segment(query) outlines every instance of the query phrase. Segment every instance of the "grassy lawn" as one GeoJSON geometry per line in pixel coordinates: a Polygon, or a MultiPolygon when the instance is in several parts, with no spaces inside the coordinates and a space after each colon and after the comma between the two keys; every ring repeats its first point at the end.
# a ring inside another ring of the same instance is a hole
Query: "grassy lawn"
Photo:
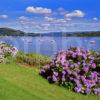
{"type": "Polygon", "coordinates": [[[100,98],[99,96],[91,95],[86,96],[84,95],[75,93],[67,90],[67,89],[54,85],[50,84],[38,74],[39,72],[39,70],[35,68],[22,67],[22,66],[17,65],[14,63],[10,64],[0,64],[0,100],[100,100],[100,98]]]}

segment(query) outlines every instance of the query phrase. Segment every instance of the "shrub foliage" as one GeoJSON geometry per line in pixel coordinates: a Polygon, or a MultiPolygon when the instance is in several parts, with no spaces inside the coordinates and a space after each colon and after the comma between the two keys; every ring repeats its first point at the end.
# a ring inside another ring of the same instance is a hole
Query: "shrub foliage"
{"type": "Polygon", "coordinates": [[[55,83],[63,86],[68,88],[69,89],[79,93],[88,94],[93,93],[100,96],[100,65],[99,61],[100,55],[100,53],[99,52],[95,52],[83,49],[84,48],[71,48],[66,51],[59,52],[51,62],[51,63],[46,65],[41,69],[40,74],[44,77],[51,83],[55,83]]]}
{"type": "Polygon", "coordinates": [[[6,63],[10,62],[10,58],[9,60],[10,57],[15,57],[18,51],[17,48],[14,47],[5,43],[0,43],[0,63],[6,63]]]}
{"type": "Polygon", "coordinates": [[[23,63],[27,64],[31,66],[41,66],[45,65],[45,64],[50,62],[50,58],[49,57],[38,54],[32,54],[34,53],[30,54],[32,53],[27,53],[19,52],[16,57],[17,62],[19,63],[23,63]]]}

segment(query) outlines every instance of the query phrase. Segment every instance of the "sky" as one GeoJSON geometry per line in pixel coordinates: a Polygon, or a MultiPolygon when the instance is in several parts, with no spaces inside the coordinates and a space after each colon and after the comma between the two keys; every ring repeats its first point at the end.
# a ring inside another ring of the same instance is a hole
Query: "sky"
{"type": "Polygon", "coordinates": [[[83,31],[100,31],[100,0],[0,0],[0,27],[6,27],[13,28],[25,31],[26,32],[38,32],[42,33],[51,32],[64,32],[83,31]]]}

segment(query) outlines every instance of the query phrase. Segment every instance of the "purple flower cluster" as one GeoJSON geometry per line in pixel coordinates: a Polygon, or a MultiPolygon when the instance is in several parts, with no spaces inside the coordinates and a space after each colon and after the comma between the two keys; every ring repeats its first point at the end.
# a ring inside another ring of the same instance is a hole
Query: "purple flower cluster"
{"type": "Polygon", "coordinates": [[[48,79],[48,81],[52,83],[56,83],[61,85],[65,85],[67,83],[65,82],[70,82],[74,85],[73,88],[74,91],[80,93],[88,94],[93,93],[100,96],[100,72],[98,71],[97,70],[97,63],[95,61],[95,57],[93,53],[91,51],[85,50],[82,48],[71,48],[66,51],[60,52],[55,56],[55,57],[50,64],[47,65],[42,68],[40,74],[47,79],[48,79]]]}
{"type": "Polygon", "coordinates": [[[98,89],[94,89],[94,93],[99,96],[100,96],[100,88],[96,88],[98,89]]]}

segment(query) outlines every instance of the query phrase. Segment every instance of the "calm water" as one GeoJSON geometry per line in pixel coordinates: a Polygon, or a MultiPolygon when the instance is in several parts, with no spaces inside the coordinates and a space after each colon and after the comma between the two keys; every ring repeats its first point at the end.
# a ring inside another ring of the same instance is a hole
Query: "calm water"
{"type": "Polygon", "coordinates": [[[82,38],[78,37],[0,37],[0,42],[5,42],[10,44],[16,47],[20,50],[26,52],[33,52],[47,55],[51,56],[58,52],[59,51],[68,49],[70,46],[77,47],[82,47],[88,49],[96,50],[100,50],[100,38],[98,37],[91,37],[93,38],[87,37],[80,37],[82,38]]]}

